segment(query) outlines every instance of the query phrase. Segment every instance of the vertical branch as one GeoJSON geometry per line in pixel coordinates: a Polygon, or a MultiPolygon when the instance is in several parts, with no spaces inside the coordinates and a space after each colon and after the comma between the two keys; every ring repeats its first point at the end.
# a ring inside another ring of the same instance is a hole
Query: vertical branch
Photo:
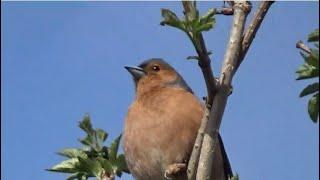
{"type": "Polygon", "coordinates": [[[211,107],[206,106],[199,130],[193,147],[192,153],[189,160],[188,164],[187,173],[188,179],[191,180],[195,179],[196,175],[197,169],[200,153],[201,148],[203,139],[209,116],[210,108],[211,107]]]}
{"type": "MultiPolygon", "coordinates": [[[[192,34],[188,34],[194,45],[199,58],[199,59],[198,63],[202,71],[205,81],[207,89],[207,93],[208,95],[207,100],[208,104],[212,105],[213,98],[216,92],[215,82],[214,79],[213,72],[211,66],[211,61],[201,32],[196,39],[192,37],[196,35],[192,34]],[[198,42],[194,42],[193,40],[197,41],[198,42]]],[[[194,1],[182,1],[182,5],[183,3],[185,17],[190,21],[191,21],[196,18],[197,15],[198,17],[198,12],[196,8],[196,2],[194,1]]]]}
{"type": "MultiPolygon", "coordinates": [[[[197,38],[193,38],[194,34],[187,34],[193,42],[195,48],[199,58],[198,63],[200,67],[204,77],[207,89],[207,101],[206,106],[203,117],[201,121],[201,125],[198,132],[196,139],[188,164],[187,173],[188,179],[195,179],[200,153],[202,143],[205,129],[209,118],[209,113],[211,104],[216,93],[216,87],[212,69],[211,66],[211,61],[209,55],[206,48],[202,33],[199,33],[197,38]],[[195,39],[198,42],[194,42],[195,39]]],[[[198,16],[198,12],[196,8],[196,1],[182,1],[184,9],[184,14],[188,21],[192,21],[194,19],[198,16]]]]}
{"type": "Polygon", "coordinates": [[[256,34],[263,20],[269,9],[274,2],[275,1],[264,1],[262,2],[261,2],[255,14],[243,38],[242,45],[242,49],[241,54],[237,63],[236,70],[237,70],[244,59],[245,56],[256,34]]]}
{"type": "MultiPolygon", "coordinates": [[[[189,162],[187,172],[189,180],[198,179],[210,179],[214,157],[214,152],[218,139],[217,137],[225,107],[227,103],[227,99],[231,91],[231,84],[233,76],[239,67],[245,56],[263,19],[273,2],[262,2],[259,7],[246,33],[243,33],[247,15],[251,10],[251,2],[238,0],[239,1],[227,1],[232,7],[232,14],[234,14],[233,24],[229,41],[223,64],[219,81],[215,81],[210,64],[211,61],[208,54],[202,34],[195,35],[189,32],[188,35],[195,47],[199,58],[198,62],[203,74],[206,83],[208,95],[207,104],[200,129],[197,136],[189,162]]],[[[195,1],[182,1],[183,6],[186,19],[190,21],[194,20],[198,15],[195,1]]]]}
{"type": "Polygon", "coordinates": [[[232,78],[234,74],[236,65],[241,48],[242,36],[245,24],[246,18],[251,9],[250,3],[243,1],[235,1],[234,8],[234,15],[233,22],[231,30],[230,37],[226,53],[224,59],[224,64],[221,71],[219,90],[216,95],[213,102],[213,106],[211,110],[208,123],[206,128],[204,137],[198,166],[196,179],[209,180],[212,172],[212,168],[214,156],[214,150],[216,146],[217,141],[217,137],[228,96],[230,92],[232,78]]]}

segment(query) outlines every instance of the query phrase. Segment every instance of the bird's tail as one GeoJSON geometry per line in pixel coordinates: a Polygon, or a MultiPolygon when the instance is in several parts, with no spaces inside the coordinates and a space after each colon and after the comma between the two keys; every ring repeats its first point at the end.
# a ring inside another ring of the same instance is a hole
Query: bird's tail
{"type": "Polygon", "coordinates": [[[223,164],[226,177],[232,177],[233,175],[231,165],[230,163],[226,152],[224,146],[220,133],[218,133],[218,138],[221,151],[223,159],[223,164]]]}

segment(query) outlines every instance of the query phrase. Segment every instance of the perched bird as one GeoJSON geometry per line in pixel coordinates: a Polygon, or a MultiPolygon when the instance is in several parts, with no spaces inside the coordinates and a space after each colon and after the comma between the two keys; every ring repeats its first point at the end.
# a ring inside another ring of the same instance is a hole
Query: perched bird
{"type": "MultiPolygon", "coordinates": [[[[204,106],[193,93],[191,89],[177,71],[162,59],[151,59],[142,63],[136,67],[125,67],[131,74],[133,78],[135,86],[135,99],[129,109],[126,117],[124,133],[124,151],[128,167],[135,178],[139,180],[161,180],[165,179],[165,172],[170,165],[177,164],[183,164],[187,165],[203,115],[204,106]]],[[[225,153],[221,138],[215,152],[215,156],[212,180],[225,180],[231,172],[229,162],[225,153]]],[[[176,179],[186,179],[186,173],[185,169],[180,174],[176,174],[176,179]]]]}

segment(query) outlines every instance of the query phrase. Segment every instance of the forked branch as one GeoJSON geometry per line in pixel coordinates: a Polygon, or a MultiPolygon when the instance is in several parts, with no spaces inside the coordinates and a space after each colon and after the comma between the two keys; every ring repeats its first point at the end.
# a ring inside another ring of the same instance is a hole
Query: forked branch
{"type": "Polygon", "coordinates": [[[196,179],[207,180],[211,178],[212,169],[213,165],[214,153],[218,138],[217,138],[222,118],[227,101],[227,99],[231,89],[231,83],[235,70],[235,68],[239,54],[241,51],[242,36],[247,16],[251,9],[251,4],[247,2],[243,1],[235,1],[233,6],[234,12],[233,21],[231,30],[230,37],[227,49],[224,59],[224,64],[221,71],[221,75],[219,81],[219,89],[214,99],[204,137],[199,160],[197,172],[196,179]]]}

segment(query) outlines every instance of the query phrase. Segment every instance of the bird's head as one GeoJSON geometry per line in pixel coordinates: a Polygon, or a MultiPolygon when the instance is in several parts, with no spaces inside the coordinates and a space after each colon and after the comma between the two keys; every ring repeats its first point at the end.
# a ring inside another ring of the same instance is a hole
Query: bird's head
{"type": "Polygon", "coordinates": [[[139,65],[135,67],[136,66],[125,66],[125,67],[131,74],[133,78],[135,85],[136,89],[136,93],[144,93],[158,88],[171,87],[181,88],[188,91],[192,93],[192,91],[178,72],[171,66],[163,60],[161,59],[156,58],[148,60],[147,60],[143,62],[139,65]]]}

